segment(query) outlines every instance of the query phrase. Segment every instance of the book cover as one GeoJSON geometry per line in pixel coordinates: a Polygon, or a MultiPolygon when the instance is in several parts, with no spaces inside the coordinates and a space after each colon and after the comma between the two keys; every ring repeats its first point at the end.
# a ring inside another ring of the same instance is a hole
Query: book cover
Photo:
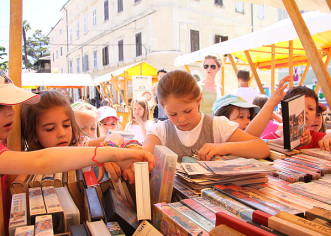
{"type": "Polygon", "coordinates": [[[29,191],[29,199],[30,219],[30,223],[33,224],[35,223],[35,218],[37,215],[41,215],[46,214],[46,210],[43,197],[41,188],[39,187],[35,187],[37,188],[30,188],[29,191]]]}
{"type": "Polygon", "coordinates": [[[223,224],[216,226],[214,229],[209,232],[209,235],[212,236],[226,235],[229,236],[245,236],[245,234],[243,234],[236,230],[224,224],[223,224]]]}
{"type": "Polygon", "coordinates": [[[34,236],[34,225],[29,225],[27,226],[17,227],[15,231],[15,236],[34,236]]]}
{"type": "Polygon", "coordinates": [[[30,175],[17,175],[17,176],[13,182],[11,184],[12,189],[14,190],[14,194],[25,193],[27,192],[29,179],[30,177],[30,175]]]}
{"type": "Polygon", "coordinates": [[[313,208],[308,210],[305,215],[307,219],[312,220],[316,218],[319,218],[328,222],[331,223],[331,211],[323,208],[314,206],[313,208]]]}
{"type": "Polygon", "coordinates": [[[216,213],[216,226],[222,224],[224,224],[246,235],[251,236],[273,236],[275,235],[264,230],[252,225],[237,218],[224,213],[216,213]]]}
{"type": "Polygon", "coordinates": [[[12,196],[10,212],[9,221],[9,232],[10,236],[13,236],[15,233],[15,229],[18,227],[27,225],[27,210],[26,199],[26,195],[25,193],[21,193],[19,194],[15,194],[12,196]]]}
{"type": "Polygon", "coordinates": [[[216,221],[216,218],[215,213],[208,208],[193,199],[189,198],[191,199],[184,199],[180,201],[185,205],[198,213],[203,216],[207,219],[209,219],[214,225],[216,221]]]}
{"type": "MultiPolygon", "coordinates": [[[[112,236],[125,236],[124,232],[123,231],[118,222],[108,222],[106,225],[107,228],[112,236]]],[[[137,231],[139,228],[138,226],[138,228],[137,231]]]]}
{"type": "Polygon", "coordinates": [[[67,186],[70,193],[75,203],[79,210],[81,218],[81,223],[83,222],[86,217],[85,216],[85,211],[84,198],[82,197],[84,194],[84,192],[81,192],[79,188],[77,180],[76,171],[74,170],[72,170],[67,172],[68,178],[68,182],[67,186]]]}
{"type": "Polygon", "coordinates": [[[188,218],[171,207],[166,203],[158,203],[154,205],[154,209],[155,213],[153,219],[153,225],[157,227],[160,231],[166,235],[177,235],[175,234],[182,235],[208,235],[208,233],[201,228],[188,218]]]}
{"type": "Polygon", "coordinates": [[[84,190],[84,198],[86,206],[87,211],[86,213],[87,219],[85,220],[90,221],[97,221],[102,219],[102,220],[106,221],[105,214],[103,207],[101,204],[97,191],[95,188],[89,188],[84,190]]]}
{"type": "MultiPolygon", "coordinates": [[[[137,229],[134,233],[133,236],[162,236],[163,234],[158,231],[153,225],[146,220],[145,220],[141,222],[141,223],[137,229]]],[[[117,233],[116,235],[118,235],[117,233]]]]}
{"type": "Polygon", "coordinates": [[[63,173],[61,172],[59,173],[55,173],[54,176],[54,187],[60,187],[64,186],[62,184],[63,173]]]}
{"type": "Polygon", "coordinates": [[[319,148],[316,148],[312,149],[301,149],[302,153],[316,157],[321,158],[326,160],[331,161],[331,151],[327,151],[319,148]]]}
{"type": "Polygon", "coordinates": [[[85,225],[81,224],[77,224],[79,225],[69,225],[69,229],[71,236],[89,236],[90,234],[88,233],[86,228],[85,225]]]}
{"type": "Polygon", "coordinates": [[[59,233],[63,233],[64,231],[64,216],[63,209],[57,196],[54,186],[49,186],[47,187],[43,187],[42,190],[44,198],[45,205],[47,213],[48,214],[52,216],[54,233],[58,234],[59,233]]]}
{"type": "Polygon", "coordinates": [[[54,175],[52,174],[48,175],[43,175],[41,183],[42,187],[53,186],[54,186],[54,175]]]}
{"type": "Polygon", "coordinates": [[[136,197],[137,219],[140,220],[148,219],[149,221],[151,218],[151,209],[150,190],[149,175],[148,162],[136,162],[134,163],[135,177],[135,183],[136,197]]]}
{"type": "Polygon", "coordinates": [[[206,231],[208,232],[214,228],[215,224],[210,221],[206,218],[196,212],[185,206],[179,202],[175,202],[173,203],[168,203],[169,207],[170,206],[191,220],[202,228],[206,231]]]}
{"type": "Polygon", "coordinates": [[[54,234],[53,228],[53,224],[52,215],[42,215],[36,217],[35,228],[35,236],[53,236],[54,234]]]}
{"type": "Polygon", "coordinates": [[[300,138],[304,131],[305,119],[305,100],[304,95],[298,95],[281,101],[282,112],[283,124],[283,130],[284,148],[291,150],[300,145],[300,138]]]}
{"type": "Polygon", "coordinates": [[[87,221],[86,223],[87,227],[89,230],[91,235],[94,236],[111,236],[111,235],[107,228],[105,224],[102,220],[98,221],[90,222],[87,221]]]}
{"type": "Polygon", "coordinates": [[[34,179],[33,178],[33,183],[34,187],[42,187],[41,183],[42,181],[43,175],[36,175],[34,179]]]}
{"type": "Polygon", "coordinates": [[[98,180],[97,182],[97,178],[93,170],[88,171],[84,172],[83,173],[86,185],[87,188],[91,188],[98,187],[99,185],[98,180]]]}
{"type": "Polygon", "coordinates": [[[151,173],[150,183],[151,193],[151,203],[153,204],[161,202],[171,202],[171,198],[174,184],[174,180],[175,176],[177,159],[178,159],[178,155],[165,146],[156,145],[154,151],[155,165],[151,173]]]}
{"type": "Polygon", "coordinates": [[[216,190],[212,189],[204,189],[202,192],[202,196],[208,199],[217,204],[222,206],[229,211],[240,218],[241,218],[246,221],[251,220],[252,220],[252,215],[254,211],[255,210],[239,202],[216,190]]]}

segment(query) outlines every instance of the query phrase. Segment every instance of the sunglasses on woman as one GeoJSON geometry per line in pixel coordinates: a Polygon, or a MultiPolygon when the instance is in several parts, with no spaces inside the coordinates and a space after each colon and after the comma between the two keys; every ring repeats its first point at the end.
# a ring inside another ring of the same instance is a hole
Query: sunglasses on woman
{"type": "Polygon", "coordinates": [[[203,68],[204,66],[204,69],[208,69],[210,65],[211,69],[215,70],[216,69],[216,65],[212,65],[204,64],[203,68]]]}

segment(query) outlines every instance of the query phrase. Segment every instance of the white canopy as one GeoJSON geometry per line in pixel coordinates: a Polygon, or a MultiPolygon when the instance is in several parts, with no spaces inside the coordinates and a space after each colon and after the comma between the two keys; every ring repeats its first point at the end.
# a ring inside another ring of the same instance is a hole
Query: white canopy
{"type": "MultiPolygon", "coordinates": [[[[269,45],[296,39],[298,36],[290,18],[283,20],[278,22],[271,26],[256,32],[251,33],[237,38],[219,43],[192,53],[185,54],[176,58],[174,64],[176,66],[181,66],[190,64],[199,61],[203,60],[206,55],[213,54],[223,55],[240,51],[243,51],[269,45]]],[[[313,12],[309,12],[302,15],[311,34],[312,35],[319,33],[324,32],[331,30],[331,14],[325,13],[313,12]]]]}
{"type": "Polygon", "coordinates": [[[53,73],[22,73],[22,87],[34,87],[38,86],[51,87],[75,87],[90,86],[94,86],[94,82],[89,74],[75,74],[53,73]]]}

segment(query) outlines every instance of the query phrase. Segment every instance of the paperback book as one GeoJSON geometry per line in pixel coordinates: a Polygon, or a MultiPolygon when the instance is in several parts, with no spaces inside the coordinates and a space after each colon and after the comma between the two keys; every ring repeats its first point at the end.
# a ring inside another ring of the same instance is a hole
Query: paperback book
{"type": "Polygon", "coordinates": [[[26,195],[25,193],[21,193],[19,194],[14,194],[12,197],[10,213],[9,224],[9,232],[10,236],[14,236],[16,227],[25,226],[27,225],[27,212],[26,195]]]}

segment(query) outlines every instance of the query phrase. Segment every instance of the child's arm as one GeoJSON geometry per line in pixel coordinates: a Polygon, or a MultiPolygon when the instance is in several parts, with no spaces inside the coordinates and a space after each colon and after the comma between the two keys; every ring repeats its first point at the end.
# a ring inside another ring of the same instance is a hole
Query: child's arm
{"type": "Polygon", "coordinates": [[[268,100],[265,104],[260,111],[249,124],[246,129],[245,132],[257,137],[260,137],[267,125],[273,113],[275,106],[278,105],[281,100],[282,100],[286,93],[285,94],[284,90],[288,85],[284,83],[289,82],[290,76],[285,76],[280,82],[278,87],[271,97],[268,100]]]}
{"type": "Polygon", "coordinates": [[[226,143],[207,143],[198,151],[199,160],[205,160],[209,161],[213,156],[218,155],[229,155],[227,154],[233,155],[250,158],[254,158],[259,159],[268,157],[270,154],[270,150],[267,144],[261,139],[255,137],[237,128],[234,132],[230,137],[226,143]]]}
{"type": "Polygon", "coordinates": [[[149,153],[154,153],[154,149],[155,145],[161,145],[161,143],[160,139],[156,136],[152,134],[148,134],[150,135],[147,135],[142,145],[143,149],[146,151],[151,152],[149,153]]]}
{"type": "Polygon", "coordinates": [[[96,148],[92,147],[66,147],[62,148],[57,147],[53,148],[49,148],[30,152],[25,152],[5,151],[0,156],[0,174],[47,174],[61,172],[80,168],[95,164],[95,163],[92,159],[96,152],[95,160],[99,163],[103,163],[109,161],[115,162],[123,170],[129,170],[134,162],[141,161],[148,161],[150,171],[154,166],[154,158],[152,154],[145,151],[125,149],[121,149],[109,147],[100,147],[96,148]]]}

